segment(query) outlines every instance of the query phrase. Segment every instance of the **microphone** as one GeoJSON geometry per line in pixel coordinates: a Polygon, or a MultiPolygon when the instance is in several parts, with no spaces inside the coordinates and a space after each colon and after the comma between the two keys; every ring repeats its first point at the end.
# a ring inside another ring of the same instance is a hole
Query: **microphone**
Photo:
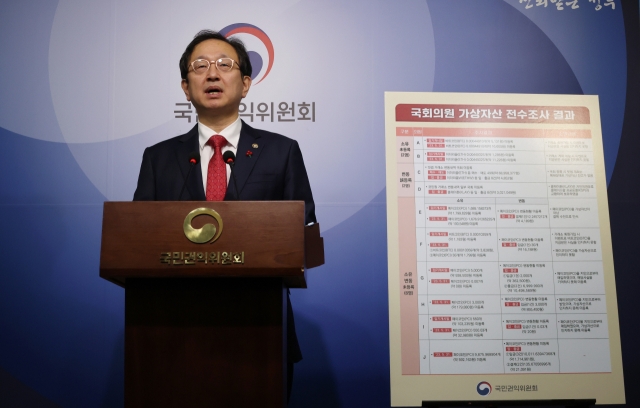
{"type": "Polygon", "coordinates": [[[234,184],[236,199],[237,200],[239,200],[239,193],[236,180],[234,168],[236,156],[235,155],[232,151],[228,150],[223,154],[223,159],[225,163],[229,164],[231,168],[231,176],[233,180],[234,184]]]}
{"type": "Polygon", "coordinates": [[[181,200],[182,195],[186,186],[187,181],[192,170],[195,166],[195,165],[199,163],[200,159],[200,154],[196,151],[194,151],[189,154],[189,169],[187,174],[184,180],[183,186],[179,195],[178,200],[181,200]]]}

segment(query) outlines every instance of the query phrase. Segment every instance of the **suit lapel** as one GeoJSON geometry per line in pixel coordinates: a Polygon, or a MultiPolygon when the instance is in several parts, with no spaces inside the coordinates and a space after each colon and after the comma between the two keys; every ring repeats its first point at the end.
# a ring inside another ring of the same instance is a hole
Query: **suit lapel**
{"type": "MultiPolygon", "coordinates": [[[[234,200],[241,196],[242,191],[254,167],[260,156],[260,154],[264,149],[266,143],[254,129],[242,121],[242,126],[236,156],[236,162],[234,166],[234,170],[239,192],[239,195],[234,194],[234,188],[228,188],[225,200],[234,200]],[[252,147],[256,145],[259,147],[252,147]]],[[[233,180],[228,184],[233,185],[233,180]]]]}
{"type": "MultiPolygon", "coordinates": [[[[180,138],[180,142],[176,151],[176,158],[181,171],[183,180],[186,177],[190,167],[189,158],[192,152],[200,153],[198,138],[199,136],[197,123],[191,130],[180,138]]],[[[191,171],[186,183],[185,191],[180,199],[195,201],[206,200],[206,196],[204,190],[200,163],[198,162],[191,171]]],[[[176,197],[181,193],[178,190],[176,197]]]]}

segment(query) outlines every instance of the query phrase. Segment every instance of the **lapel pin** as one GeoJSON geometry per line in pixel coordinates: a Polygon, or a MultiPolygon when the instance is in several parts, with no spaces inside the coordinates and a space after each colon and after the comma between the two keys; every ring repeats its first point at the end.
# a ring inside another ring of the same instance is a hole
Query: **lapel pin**
{"type": "Polygon", "coordinates": [[[253,145],[252,143],[252,147],[255,149],[257,149],[259,147],[258,144],[254,143],[253,145]]]}
{"type": "Polygon", "coordinates": [[[250,158],[252,157],[253,152],[249,150],[246,152],[246,156],[250,158]]]}

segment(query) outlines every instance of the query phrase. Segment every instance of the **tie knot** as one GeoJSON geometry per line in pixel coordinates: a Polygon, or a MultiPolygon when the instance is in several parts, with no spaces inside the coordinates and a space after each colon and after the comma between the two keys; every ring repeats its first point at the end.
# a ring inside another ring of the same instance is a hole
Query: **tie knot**
{"type": "Polygon", "coordinates": [[[227,141],[225,137],[220,135],[215,135],[211,136],[207,143],[211,145],[216,149],[220,149],[226,145],[227,141]]]}

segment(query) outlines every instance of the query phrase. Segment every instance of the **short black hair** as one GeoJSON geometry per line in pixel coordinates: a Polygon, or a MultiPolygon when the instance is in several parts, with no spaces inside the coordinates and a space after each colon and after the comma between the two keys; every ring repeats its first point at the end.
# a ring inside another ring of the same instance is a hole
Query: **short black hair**
{"type": "Polygon", "coordinates": [[[216,31],[210,30],[201,30],[188,45],[185,50],[180,59],[179,65],[182,79],[187,80],[188,71],[191,55],[196,46],[200,43],[207,40],[213,39],[222,41],[232,46],[235,50],[238,56],[238,62],[242,77],[247,76],[251,77],[252,72],[252,68],[247,51],[243,42],[236,38],[228,38],[216,31]]]}

